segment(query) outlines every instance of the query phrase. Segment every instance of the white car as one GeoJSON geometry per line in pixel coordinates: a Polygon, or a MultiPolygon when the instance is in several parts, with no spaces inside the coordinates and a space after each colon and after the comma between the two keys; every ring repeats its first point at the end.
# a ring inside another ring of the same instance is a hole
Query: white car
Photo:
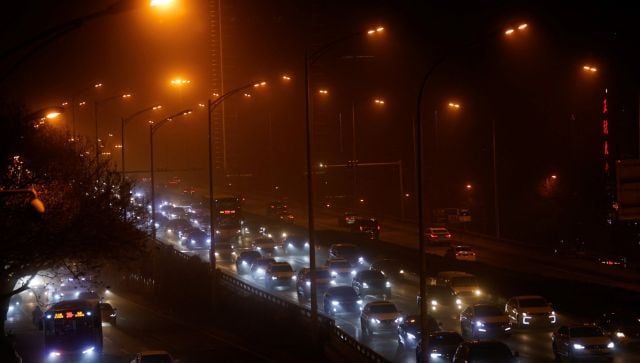
{"type": "Polygon", "coordinates": [[[397,333],[398,326],[402,321],[402,314],[391,301],[376,301],[366,304],[362,311],[360,319],[362,334],[365,337],[377,333],[397,333]]]}
{"type": "Polygon", "coordinates": [[[288,262],[276,262],[270,264],[267,268],[265,274],[265,286],[268,290],[278,286],[283,286],[287,287],[291,286],[296,277],[293,270],[291,266],[288,262]]]}
{"type": "Polygon", "coordinates": [[[353,276],[355,276],[357,272],[351,265],[349,261],[345,259],[330,259],[326,261],[325,266],[329,269],[331,276],[335,280],[351,280],[353,276]]]}
{"type": "Polygon", "coordinates": [[[471,246],[459,245],[451,247],[446,251],[445,256],[447,258],[464,261],[476,261],[476,253],[471,246]]]}
{"type": "Polygon", "coordinates": [[[511,322],[521,327],[525,326],[540,325],[554,325],[557,321],[556,314],[551,304],[546,301],[543,297],[534,295],[529,295],[527,296],[515,296],[509,299],[505,306],[505,311],[509,317],[511,322]]]}
{"type": "Polygon", "coordinates": [[[604,358],[608,360],[612,360],[615,347],[615,345],[609,336],[605,335],[599,327],[592,325],[572,325],[570,326],[562,326],[552,335],[552,350],[558,361],[563,356],[572,361],[582,359],[604,358]]]}

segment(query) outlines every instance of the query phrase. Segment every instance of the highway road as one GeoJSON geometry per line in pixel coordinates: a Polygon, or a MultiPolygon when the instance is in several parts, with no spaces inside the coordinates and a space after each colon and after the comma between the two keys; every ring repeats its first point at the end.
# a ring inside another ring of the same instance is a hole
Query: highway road
{"type": "MultiPolygon", "coordinates": [[[[587,277],[578,273],[571,275],[564,273],[564,269],[571,270],[570,266],[550,266],[543,257],[533,258],[528,254],[512,250],[496,253],[494,248],[477,248],[480,255],[479,263],[465,264],[456,263],[448,269],[465,269],[476,274],[487,283],[487,301],[504,304],[508,297],[520,294],[539,294],[547,297],[551,302],[555,303],[554,297],[562,295],[562,304],[557,309],[559,324],[587,321],[584,312],[604,307],[597,306],[593,307],[578,294],[573,294],[565,289],[566,278],[579,280],[587,277]],[[540,286],[547,283],[549,276],[553,276],[552,284],[558,285],[540,291],[540,286]],[[505,285],[500,282],[491,283],[492,276],[502,275],[505,285]],[[524,284],[519,279],[523,274],[529,278],[524,284]],[[492,285],[504,285],[497,289],[491,289],[492,285]],[[541,280],[527,287],[527,282],[541,280]],[[484,277],[478,273],[491,272],[484,277]]],[[[551,349],[551,329],[533,330],[519,329],[511,337],[502,339],[514,351],[520,353],[520,362],[553,362],[554,358],[551,349]]],[[[415,362],[415,351],[398,348],[397,337],[392,335],[363,338],[358,315],[346,316],[339,315],[335,318],[339,327],[390,360],[396,362],[415,362]]],[[[393,282],[393,296],[390,300],[395,303],[400,310],[408,314],[415,314],[417,310],[416,299],[418,292],[417,276],[408,271],[405,275],[414,277],[393,282]]],[[[328,256],[326,245],[332,242],[354,242],[360,244],[363,255],[368,257],[369,263],[373,256],[381,257],[374,245],[341,232],[332,233],[322,233],[325,238],[339,238],[334,240],[320,240],[317,256],[317,265],[322,265],[328,256]]],[[[237,275],[234,264],[229,261],[218,261],[218,266],[225,272],[233,275],[252,285],[264,289],[264,282],[249,275],[237,275]]],[[[289,262],[295,271],[309,265],[308,257],[302,253],[295,256],[277,256],[276,260],[289,262]]],[[[636,348],[619,350],[616,355],[615,362],[640,362],[640,354],[636,348]]],[[[452,314],[447,316],[436,315],[437,320],[441,322],[444,330],[460,331],[458,315],[452,314]]],[[[324,215],[317,219],[318,229],[336,229],[336,217],[329,215],[324,215]]],[[[284,299],[294,302],[299,302],[294,288],[276,290],[273,293],[284,299]]],[[[407,232],[396,229],[385,233],[383,228],[382,239],[390,236],[410,241],[411,237],[407,232]]],[[[275,236],[287,228],[276,223],[267,227],[275,236]]],[[[451,262],[432,256],[436,264],[445,267],[451,262]]],[[[248,210],[257,212],[261,210],[259,204],[253,205],[249,204],[248,210]]],[[[204,261],[208,259],[208,252],[197,252],[204,261]]],[[[403,254],[383,256],[390,258],[407,258],[403,254]]],[[[242,241],[243,247],[250,247],[250,239],[242,241]]],[[[576,283],[575,288],[578,293],[584,286],[576,283]]],[[[377,299],[373,297],[365,297],[365,303],[377,299]]],[[[359,269],[368,269],[368,264],[364,263],[359,269]]],[[[323,309],[321,297],[319,298],[319,310],[323,309]]],[[[444,252],[432,250],[434,256],[444,252]]],[[[603,288],[601,293],[605,295],[610,291],[603,288]]],[[[262,223],[266,223],[264,218],[258,218],[262,223]]],[[[305,219],[298,217],[298,222],[305,219]]],[[[300,302],[308,306],[307,302],[300,302]]],[[[182,248],[176,244],[176,248],[182,248]]]]}

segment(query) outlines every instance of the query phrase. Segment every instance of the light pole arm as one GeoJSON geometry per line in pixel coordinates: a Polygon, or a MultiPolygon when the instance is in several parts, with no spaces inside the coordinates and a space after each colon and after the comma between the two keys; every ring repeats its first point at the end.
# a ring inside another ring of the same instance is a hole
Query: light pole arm
{"type": "Polygon", "coordinates": [[[257,84],[260,84],[260,82],[252,82],[236,88],[229,91],[225,93],[213,100],[208,100],[209,106],[209,113],[213,112],[218,106],[228,98],[240,92],[253,87],[257,84]]]}

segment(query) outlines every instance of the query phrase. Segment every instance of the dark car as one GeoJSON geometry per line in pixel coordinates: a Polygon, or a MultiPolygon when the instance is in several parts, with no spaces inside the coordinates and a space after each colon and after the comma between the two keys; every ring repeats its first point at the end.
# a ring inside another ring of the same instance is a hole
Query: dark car
{"type": "Polygon", "coordinates": [[[343,243],[337,244],[332,244],[329,249],[329,253],[330,259],[344,259],[348,261],[353,266],[363,263],[364,259],[360,251],[357,246],[353,244],[343,243]]]}
{"type": "Polygon", "coordinates": [[[284,238],[283,245],[284,250],[288,254],[308,254],[309,244],[308,237],[299,235],[288,235],[284,238]]]}
{"type": "Polygon", "coordinates": [[[191,250],[200,249],[209,249],[211,244],[211,239],[207,233],[197,228],[190,228],[182,233],[181,239],[181,244],[186,248],[191,250]]]}
{"type": "MultiPolygon", "coordinates": [[[[420,339],[420,315],[409,315],[404,318],[402,322],[398,326],[398,343],[400,347],[409,348],[414,348],[420,339]]],[[[431,316],[427,314],[427,324],[429,332],[436,332],[440,331],[440,327],[437,321],[431,316]]]]}
{"type": "Polygon", "coordinates": [[[295,216],[290,212],[288,210],[284,210],[276,213],[276,217],[281,221],[288,224],[294,224],[295,220],[295,216]]]}
{"type": "Polygon", "coordinates": [[[323,304],[324,312],[332,316],[338,314],[345,313],[354,314],[358,313],[359,314],[363,306],[362,301],[351,286],[335,286],[327,289],[323,298],[323,304]]]}
{"type": "Polygon", "coordinates": [[[405,274],[405,270],[403,269],[401,261],[393,259],[378,259],[380,260],[373,261],[370,266],[370,270],[375,270],[379,271],[388,278],[392,280],[401,278],[405,274]]]}
{"type": "Polygon", "coordinates": [[[460,319],[461,331],[463,336],[468,336],[474,339],[493,337],[493,336],[502,337],[511,336],[512,330],[509,318],[505,312],[503,307],[493,304],[476,304],[466,308],[460,315],[460,319]]]}
{"type": "Polygon", "coordinates": [[[176,238],[180,238],[184,232],[192,228],[193,228],[190,221],[186,219],[175,219],[171,220],[168,220],[164,226],[166,233],[175,237],[176,238]]]}
{"type": "Polygon", "coordinates": [[[248,273],[251,269],[251,267],[256,259],[263,257],[258,251],[249,250],[251,251],[242,251],[237,257],[235,262],[237,271],[239,274],[248,273]]]}
{"type": "Polygon", "coordinates": [[[294,272],[291,266],[288,262],[271,262],[268,266],[265,272],[265,288],[269,290],[279,286],[290,287],[295,278],[294,272]]]}
{"type": "Polygon", "coordinates": [[[359,218],[359,214],[352,212],[344,212],[342,216],[338,217],[338,226],[343,227],[348,227],[352,224],[353,224],[356,219],[359,218]]]}
{"type": "Polygon", "coordinates": [[[569,361],[597,359],[604,359],[608,361],[612,360],[616,348],[615,344],[609,336],[605,334],[601,328],[593,325],[585,325],[576,324],[559,327],[552,335],[552,351],[558,362],[562,357],[566,357],[569,361]]]}
{"type": "Polygon", "coordinates": [[[102,322],[107,322],[114,326],[116,325],[117,315],[117,309],[113,308],[111,304],[107,303],[100,303],[101,317],[102,322]]]}
{"type": "Polygon", "coordinates": [[[486,341],[472,341],[462,342],[458,347],[455,353],[453,360],[454,363],[513,363],[517,362],[518,352],[514,354],[506,344],[499,341],[488,340],[486,341]]]}
{"type": "Polygon", "coordinates": [[[352,281],[352,286],[358,294],[359,296],[363,297],[367,295],[373,295],[382,296],[386,299],[391,299],[391,284],[385,276],[380,271],[372,270],[364,270],[356,273],[352,281]]]}
{"type": "MultiPolygon", "coordinates": [[[[430,334],[429,333],[427,350],[429,353],[428,362],[451,362],[457,349],[457,348],[464,340],[459,333],[452,331],[436,331],[430,334]]],[[[422,343],[420,340],[416,346],[416,362],[423,362],[422,353],[422,343]]]]}
{"type": "Polygon", "coordinates": [[[378,239],[380,232],[380,226],[377,220],[372,218],[364,219],[366,218],[356,218],[353,223],[349,227],[351,232],[366,236],[370,239],[378,239]]]}
{"type": "Polygon", "coordinates": [[[640,313],[634,312],[621,311],[619,312],[607,312],[600,316],[596,321],[596,325],[600,327],[606,335],[610,336],[613,341],[623,344],[634,342],[640,342],[640,313]]]}
{"type": "Polygon", "coordinates": [[[271,263],[275,263],[276,262],[274,258],[266,257],[262,257],[255,260],[254,261],[251,267],[251,274],[253,278],[257,280],[265,278],[267,269],[271,263]]]}
{"type": "MultiPolygon", "coordinates": [[[[449,286],[429,285],[426,288],[426,293],[425,295],[427,300],[428,308],[432,314],[445,313],[449,314],[453,312],[454,314],[461,310],[463,302],[449,286]]],[[[417,298],[418,308],[420,303],[420,295],[417,298]]]]}
{"type": "Polygon", "coordinates": [[[270,215],[276,215],[281,212],[289,210],[288,209],[288,205],[285,201],[281,200],[275,200],[270,202],[267,206],[267,214],[270,215]]]}
{"type": "MultiPolygon", "coordinates": [[[[308,268],[302,268],[298,273],[296,279],[296,289],[299,299],[306,301],[310,298],[310,288],[311,284],[310,269],[308,268]]],[[[320,267],[316,267],[316,286],[317,296],[321,296],[327,288],[331,285],[332,279],[330,271],[326,268],[320,267]]]]}

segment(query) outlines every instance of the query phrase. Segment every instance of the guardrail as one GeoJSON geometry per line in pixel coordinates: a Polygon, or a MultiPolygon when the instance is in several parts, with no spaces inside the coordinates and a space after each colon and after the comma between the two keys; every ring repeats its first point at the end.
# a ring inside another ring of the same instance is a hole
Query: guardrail
{"type": "MultiPolygon", "coordinates": [[[[297,311],[298,314],[310,320],[311,314],[310,309],[268,293],[218,269],[217,272],[220,283],[230,288],[239,290],[258,297],[271,304],[290,311],[297,311]]],[[[342,330],[335,324],[335,320],[318,313],[319,326],[327,330],[328,335],[335,341],[352,349],[360,357],[364,360],[377,363],[390,362],[386,358],[379,354],[369,347],[361,343],[355,338],[342,330]]]]}

